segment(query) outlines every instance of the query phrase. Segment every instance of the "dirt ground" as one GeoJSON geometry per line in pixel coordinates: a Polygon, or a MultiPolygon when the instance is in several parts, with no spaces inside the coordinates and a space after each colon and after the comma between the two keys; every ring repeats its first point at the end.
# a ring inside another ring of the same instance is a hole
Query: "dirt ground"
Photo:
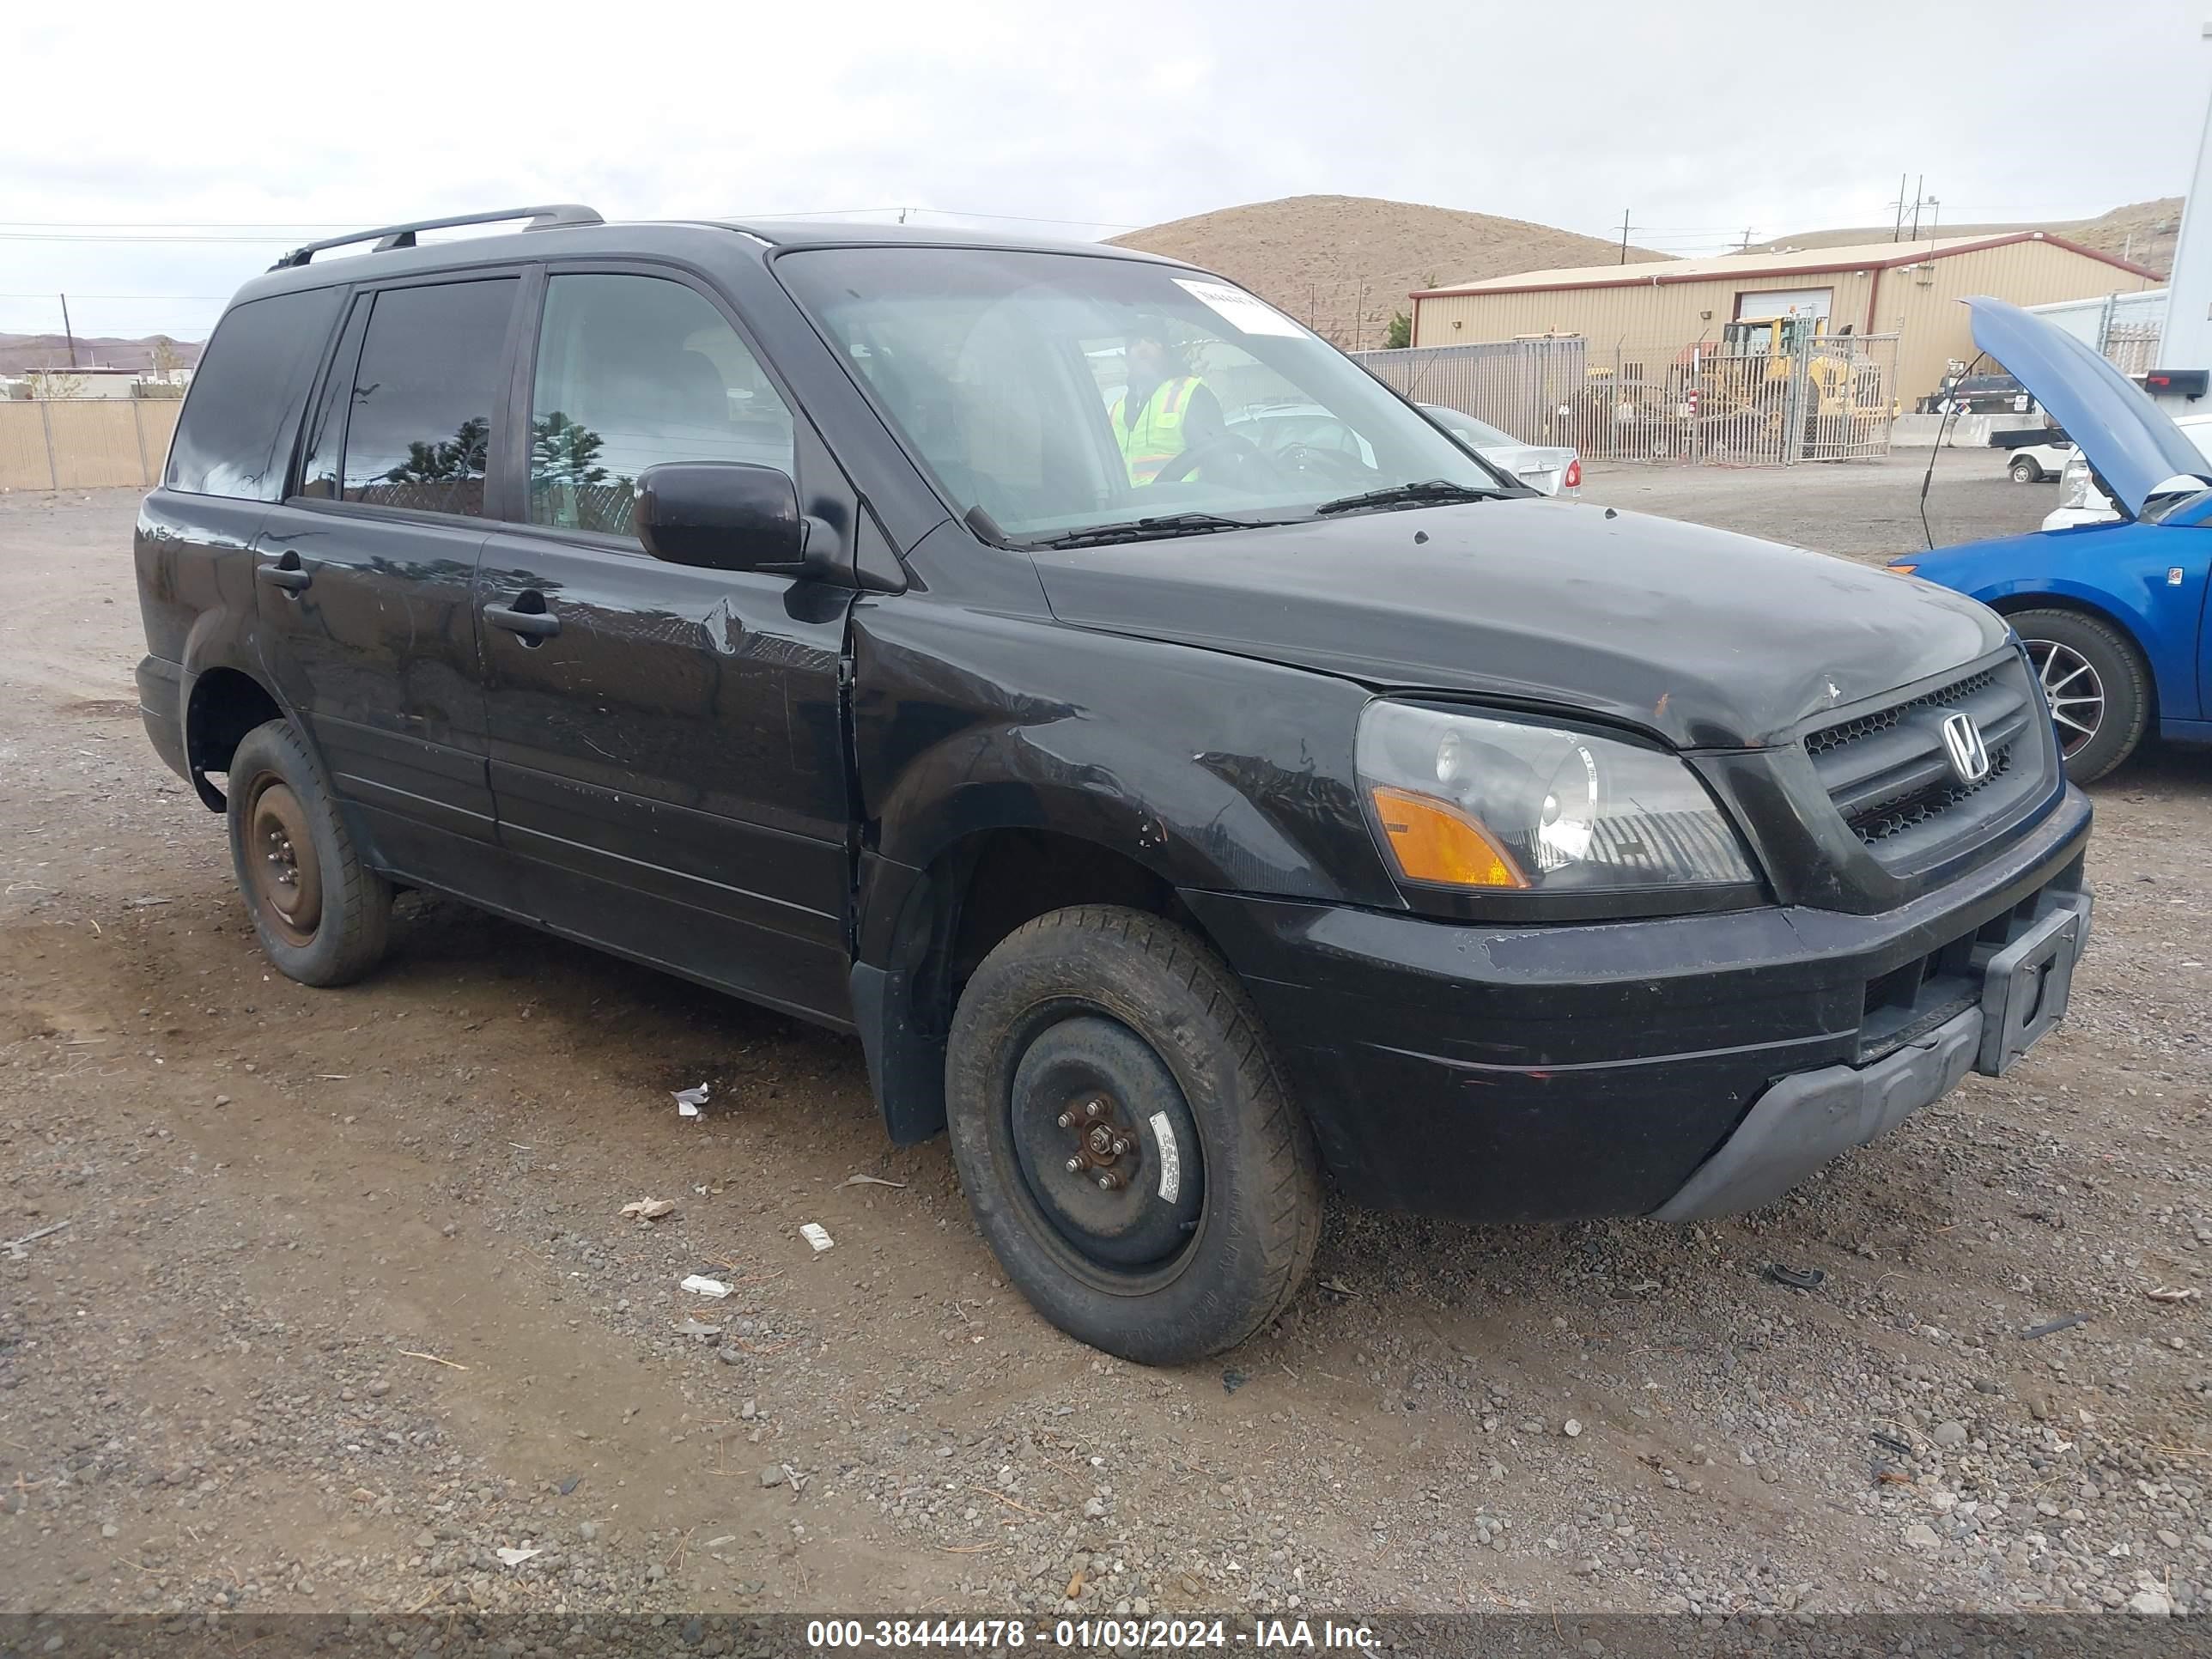
{"type": "MultiPolygon", "coordinates": [[[[0,496],[0,1610],[866,1610],[981,1613],[1515,1608],[1548,1612],[2130,1608],[2146,1615],[2212,1612],[2212,1389],[2202,1288],[2211,1261],[2212,758],[2155,751],[2097,788],[2097,932],[2065,1027],[2001,1082],[1979,1079],[1769,1210],[1718,1224],[1474,1228],[1335,1210],[1312,1288],[1283,1322],[1220,1364],[1152,1372],[1103,1358],[1050,1330],[1006,1286],[969,1223],[943,1141],[902,1152],[885,1145],[854,1043],[447,904],[405,899],[390,964],[354,989],[308,991],[265,967],[234,898],[219,822],[156,763],[138,726],[130,672],[141,647],[128,550],[133,495],[0,496]],[[679,1118],[671,1090],[713,1085],[702,1117],[679,1118]],[[736,1287],[719,1302],[678,1291],[694,1272],[736,1287]],[[618,1213],[645,1197],[678,1201],[657,1224],[618,1213]],[[1772,1264],[1826,1274],[1811,1291],[1770,1279],[1772,1264]]],[[[1586,496],[1871,557],[1920,544],[1915,463],[1784,472],[1593,471],[1586,496]]],[[[1939,464],[1934,517],[1940,540],[2032,526],[2055,492],[2006,483],[1982,455],[1939,464]]]]}

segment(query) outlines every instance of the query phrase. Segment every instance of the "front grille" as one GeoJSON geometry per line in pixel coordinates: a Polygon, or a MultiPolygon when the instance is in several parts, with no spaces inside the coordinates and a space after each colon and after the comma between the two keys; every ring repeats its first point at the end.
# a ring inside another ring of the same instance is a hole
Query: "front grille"
{"type": "Polygon", "coordinates": [[[1815,728],[1803,734],[1804,749],[1832,805],[1857,839],[1885,866],[1898,872],[1920,868],[1992,834],[2050,788],[2056,757],[2044,701],[2017,653],[2002,660],[1876,710],[1815,728]],[[1986,776],[1968,784],[1954,769],[1943,744],[1942,723],[1951,714],[1965,713],[1978,727],[1991,764],[1986,776]]]}
{"type": "Polygon", "coordinates": [[[1948,708],[1986,689],[1996,682],[1997,671],[1991,668],[1895,706],[1814,732],[1804,739],[1808,751],[1814,757],[1897,726],[1912,711],[1923,708],[1948,708]]]}

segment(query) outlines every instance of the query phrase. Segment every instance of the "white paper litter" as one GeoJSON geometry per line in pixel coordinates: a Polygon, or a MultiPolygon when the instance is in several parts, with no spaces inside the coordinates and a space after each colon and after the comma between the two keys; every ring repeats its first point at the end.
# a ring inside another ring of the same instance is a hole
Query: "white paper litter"
{"type": "Polygon", "coordinates": [[[848,1188],[861,1185],[875,1185],[903,1189],[907,1183],[866,1174],[855,1173],[846,1178],[840,1185],[848,1188]]]}
{"type": "Polygon", "coordinates": [[[544,1553],[541,1547],[501,1547],[494,1552],[502,1562],[510,1566],[516,1566],[544,1553]]]}
{"type": "Polygon", "coordinates": [[[810,1222],[800,1226],[799,1231],[817,1254],[833,1248],[834,1241],[829,1233],[820,1224],[810,1222]]]}
{"type": "Polygon", "coordinates": [[[672,1092],[680,1116],[688,1118],[700,1116],[699,1107],[708,1101],[710,1092],[710,1085],[703,1082],[692,1088],[672,1092]]]}
{"type": "Polygon", "coordinates": [[[687,1277],[680,1282],[680,1288],[685,1291],[718,1299],[731,1294],[732,1286],[721,1281],[695,1273],[687,1277]]]}

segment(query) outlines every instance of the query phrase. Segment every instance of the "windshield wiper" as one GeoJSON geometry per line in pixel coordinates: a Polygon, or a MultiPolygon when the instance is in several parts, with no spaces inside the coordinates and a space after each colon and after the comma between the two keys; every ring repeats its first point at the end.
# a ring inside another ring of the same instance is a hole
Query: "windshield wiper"
{"type": "Polygon", "coordinates": [[[1498,489],[1474,487],[1438,478],[1374,489],[1325,501],[1312,510],[1318,516],[1398,506],[1468,501],[1498,497],[1504,493],[1498,489]]]}
{"type": "Polygon", "coordinates": [[[1203,512],[1185,512],[1091,527],[1025,543],[1028,546],[1060,550],[1259,527],[1287,521],[1236,519],[1203,512]]]}

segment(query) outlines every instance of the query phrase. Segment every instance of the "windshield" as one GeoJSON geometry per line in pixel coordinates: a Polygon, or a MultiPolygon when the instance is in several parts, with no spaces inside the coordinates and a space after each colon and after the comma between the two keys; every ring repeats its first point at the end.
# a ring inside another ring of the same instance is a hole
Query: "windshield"
{"type": "Polygon", "coordinates": [[[1074,253],[888,246],[799,251],[777,259],[775,270],[848,358],[908,447],[964,515],[980,507],[993,530],[1012,540],[1042,541],[1115,528],[1133,538],[1308,519],[1318,509],[1383,511],[1521,489],[1484,466],[1333,347],[1243,290],[1174,266],[1074,253]]]}
{"type": "Polygon", "coordinates": [[[1426,409],[1447,431],[1477,447],[1522,447],[1521,441],[1505,432],[1455,409],[1439,405],[1424,405],[1426,409]]]}

